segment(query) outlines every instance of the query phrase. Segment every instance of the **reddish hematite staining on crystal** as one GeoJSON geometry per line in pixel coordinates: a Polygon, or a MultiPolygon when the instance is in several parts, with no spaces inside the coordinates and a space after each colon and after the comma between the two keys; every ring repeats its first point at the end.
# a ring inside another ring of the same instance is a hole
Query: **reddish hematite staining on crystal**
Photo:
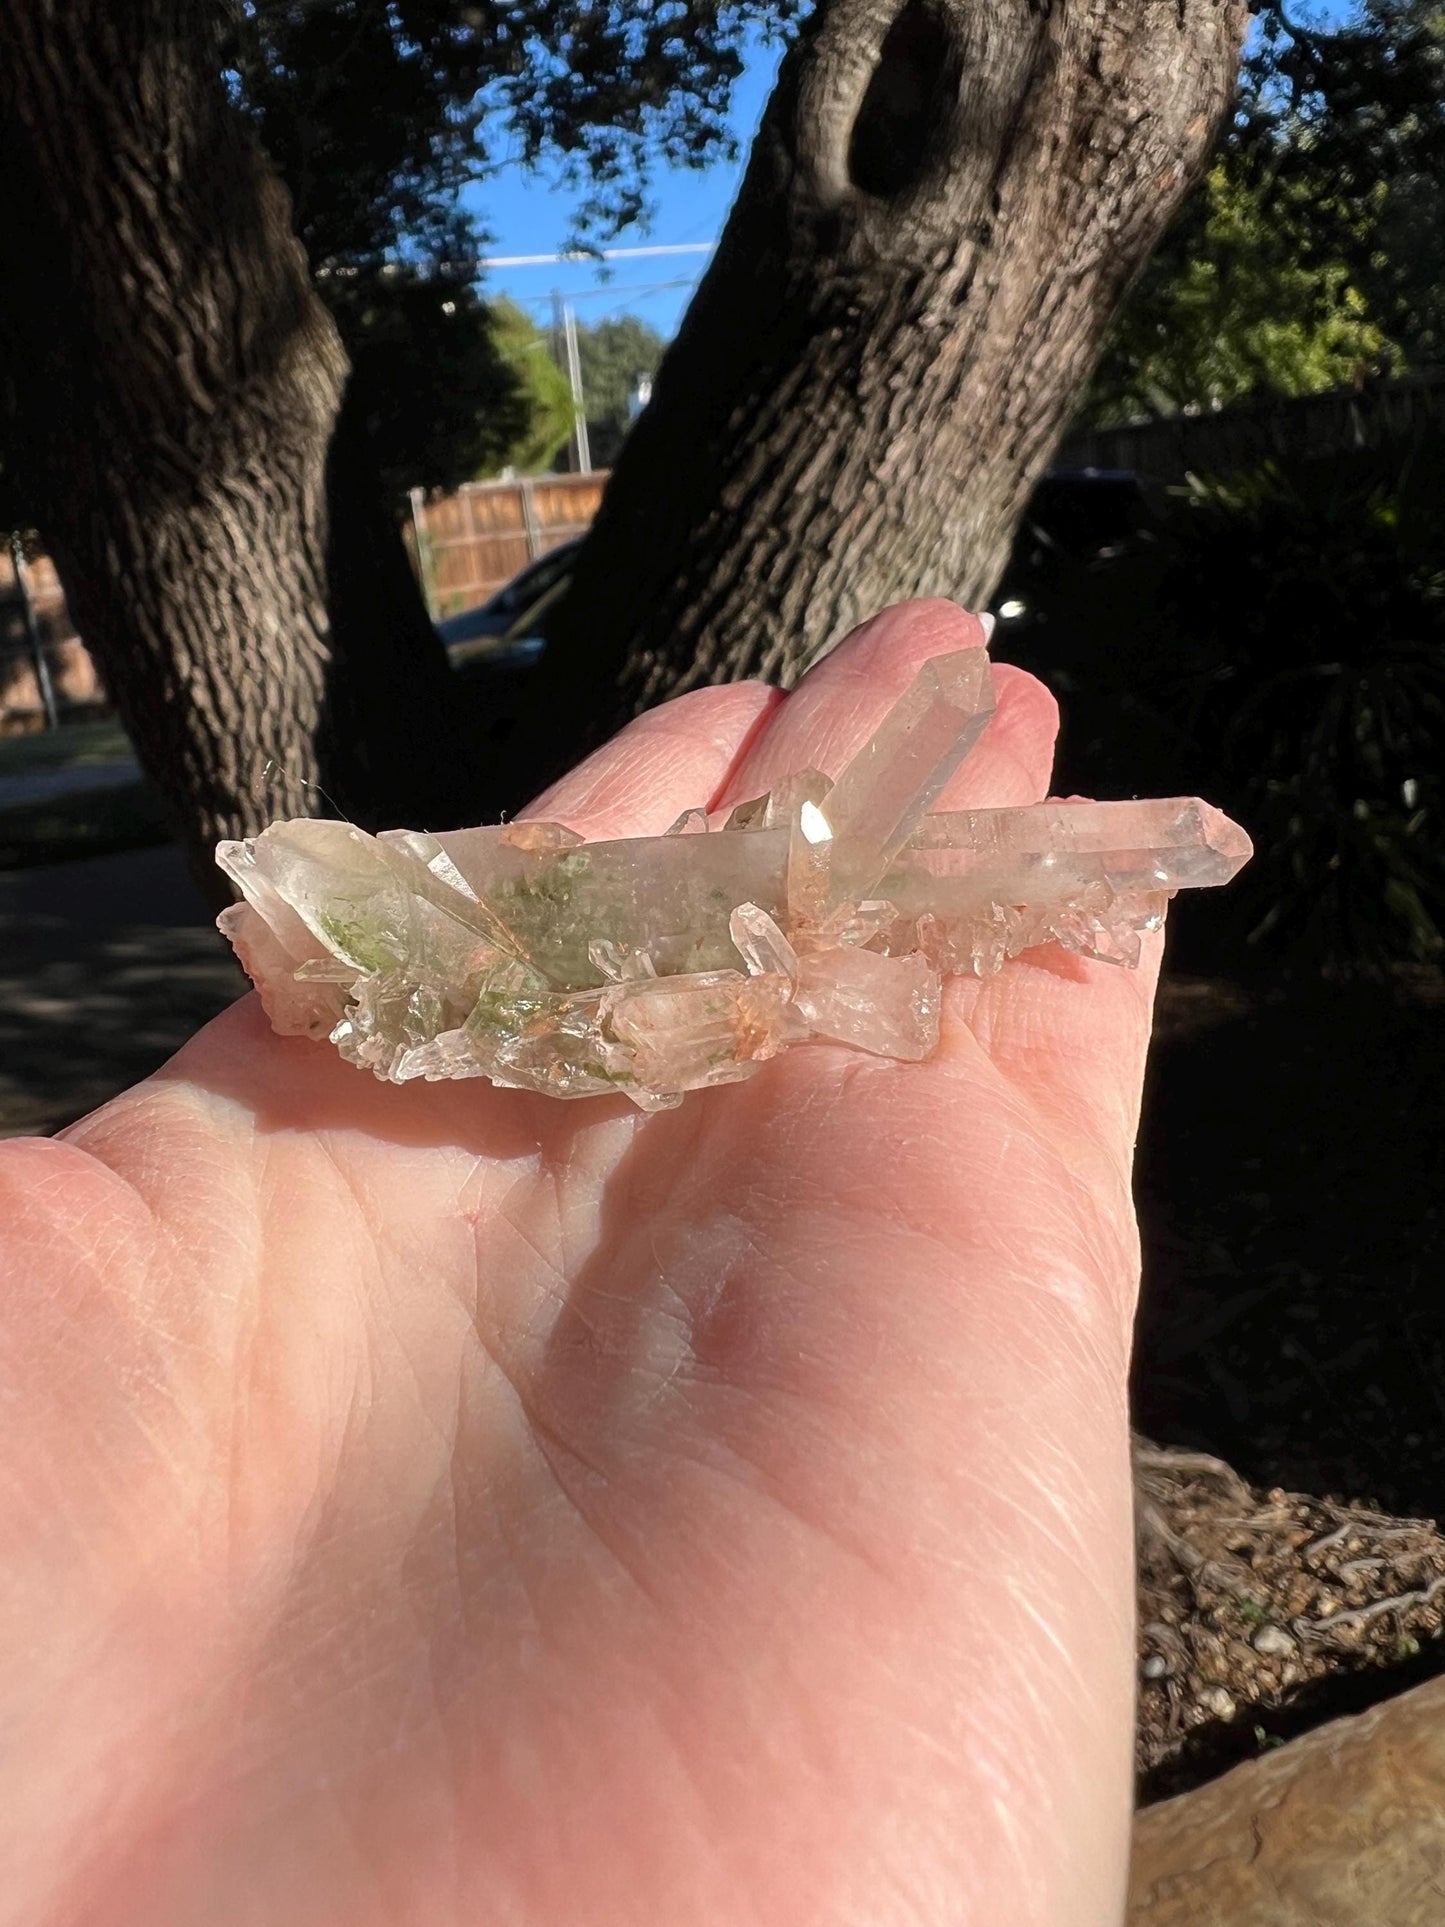
{"type": "Polygon", "coordinates": [[[1206,802],[1180,799],[943,812],[931,808],[993,715],[992,673],[981,649],[931,659],[838,778],[801,770],[711,828],[702,810],[687,810],[665,836],[587,843],[559,824],[527,823],[440,834],[393,830],[374,837],[345,824],[312,820],[273,823],[260,837],[218,846],[218,861],[243,896],[219,918],[278,1032],[328,1040],[346,1060],[392,1082],[479,1077],[566,1098],[622,1092],[646,1110],[675,1106],[688,1091],[746,1079],[786,1048],[818,1040],[901,1061],[921,1061],[938,1047],[943,975],[990,975],[1027,949],[1053,942],[1083,955],[1131,967],[1175,890],[1225,884],[1251,855],[1247,835],[1206,802]]]}

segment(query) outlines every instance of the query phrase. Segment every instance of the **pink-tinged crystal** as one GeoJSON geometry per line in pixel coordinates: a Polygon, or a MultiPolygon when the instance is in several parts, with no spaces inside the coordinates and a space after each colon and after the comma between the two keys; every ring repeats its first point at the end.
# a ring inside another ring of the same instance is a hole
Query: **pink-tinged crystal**
{"type": "Polygon", "coordinates": [[[1220,811],[1194,798],[1111,802],[1050,802],[1022,808],[939,813],[920,823],[889,878],[889,894],[895,898],[899,880],[920,873],[957,884],[1042,886],[1050,895],[1075,883],[1103,882],[1118,892],[1212,886],[1228,882],[1253,853],[1249,837],[1220,811]]]}
{"type": "Polygon", "coordinates": [[[854,901],[877,892],[873,889],[988,725],[995,708],[991,668],[985,650],[973,649],[931,659],[837,780],[821,806],[832,841],[831,902],[854,901]]]}
{"type": "Polygon", "coordinates": [[[718,1083],[738,1081],[785,1045],[792,984],[787,977],[762,976],[746,977],[734,972],[712,972],[657,980],[608,993],[609,1030],[630,1054],[633,1074],[640,1085],[657,1090],[701,1088],[718,1083]]]}
{"type": "Polygon", "coordinates": [[[670,836],[700,834],[707,833],[709,827],[707,811],[698,807],[692,807],[682,812],[665,833],[670,836]]]}
{"type": "MultiPolygon", "coordinates": [[[[870,946],[891,952],[888,936],[903,923],[895,906],[886,900],[869,899],[857,904],[845,904],[794,932],[798,951],[813,954],[839,946],[852,947],[870,946]]],[[[903,931],[900,949],[912,947],[915,926],[910,922],[903,931]]]]}
{"type": "Polygon", "coordinates": [[[396,830],[372,837],[350,825],[317,821],[277,823],[256,839],[220,845],[217,859],[245,897],[220,918],[277,1031],[328,1039],[346,1060],[392,1082],[476,1077],[564,1098],[623,1092],[646,1111],[669,1107],[686,1091],[749,1078],[781,1050],[814,1037],[902,1061],[924,1059],[937,1047],[942,973],[989,974],[1044,942],[1127,967],[1138,961],[1143,933],[1159,928],[1174,890],[1226,882],[1250,854],[1246,835],[1211,806],[1192,799],[925,813],[987,722],[993,702],[986,656],[977,650],[931,661],[836,782],[807,769],[711,823],[701,808],[684,812],[665,836],[586,843],[565,826],[536,821],[441,834],[396,830]]]}
{"type": "Polygon", "coordinates": [[[1097,883],[1049,904],[1004,905],[996,900],[950,919],[930,914],[902,927],[914,933],[921,951],[945,974],[974,974],[984,978],[997,972],[1007,960],[1050,942],[1099,961],[1137,967],[1142,952],[1142,933],[1162,929],[1169,893],[1116,896],[1105,884],[1097,883]]]}
{"type": "Polygon", "coordinates": [[[259,990],[266,1015],[277,1034],[325,1039],[346,1010],[347,996],[339,983],[317,982],[301,974],[310,958],[311,933],[295,918],[296,928],[303,941],[290,949],[266,918],[247,901],[230,905],[218,916],[218,926],[231,944],[244,971],[259,990]]]}
{"type": "Polygon", "coordinates": [[[524,819],[500,827],[499,841],[508,846],[531,855],[550,855],[579,846],[584,840],[577,832],[566,826],[544,821],[524,819]]]}
{"type": "Polygon", "coordinates": [[[762,820],[767,829],[786,832],[788,838],[785,895],[786,920],[791,928],[801,928],[824,917],[827,910],[832,860],[831,833],[821,807],[831,792],[832,782],[818,770],[808,769],[784,778],[768,796],[762,820]]]}
{"type": "Polygon", "coordinates": [[[796,1008],[814,1036],[882,1056],[917,1062],[931,1055],[938,1045],[942,982],[937,972],[920,953],[893,958],[855,947],[842,947],[806,956],[800,961],[795,998],[796,1008]]]}

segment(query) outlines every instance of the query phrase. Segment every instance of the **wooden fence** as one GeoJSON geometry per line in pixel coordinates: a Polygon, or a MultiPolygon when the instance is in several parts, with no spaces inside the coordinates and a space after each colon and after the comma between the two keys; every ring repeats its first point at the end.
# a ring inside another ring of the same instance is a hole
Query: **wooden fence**
{"type": "Polygon", "coordinates": [[[596,512],[607,477],[603,471],[593,473],[467,484],[454,495],[427,502],[418,490],[412,497],[411,547],[432,615],[440,619],[481,602],[542,554],[584,533],[596,512]]]}
{"type": "MultiPolygon", "coordinates": [[[[597,473],[465,485],[457,494],[429,502],[416,495],[403,533],[434,617],[442,617],[481,602],[538,556],[585,532],[600,501],[607,474],[597,473]]],[[[94,664],[71,623],[62,589],[50,558],[40,555],[29,563],[29,585],[55,695],[62,710],[104,702],[104,696],[94,664]]],[[[44,712],[13,566],[6,546],[0,540],[0,732],[40,727],[44,712]]]]}
{"type": "Polygon", "coordinates": [[[1055,455],[1056,468],[1126,470],[1162,481],[1181,482],[1188,473],[1224,476],[1269,459],[1292,460],[1378,446],[1427,430],[1445,430],[1445,370],[1374,383],[1364,388],[1246,404],[1212,414],[1181,415],[1118,428],[1078,431],[1066,437],[1055,455]]]}

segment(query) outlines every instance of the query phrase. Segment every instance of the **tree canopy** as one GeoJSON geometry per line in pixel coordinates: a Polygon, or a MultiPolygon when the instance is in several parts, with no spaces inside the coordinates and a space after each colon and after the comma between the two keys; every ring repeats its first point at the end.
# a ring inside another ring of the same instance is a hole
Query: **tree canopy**
{"type": "Polygon", "coordinates": [[[390,497],[415,486],[449,489],[516,459],[516,449],[533,447],[547,404],[539,390],[537,371],[515,356],[508,318],[460,276],[388,274],[383,263],[379,271],[321,284],[351,357],[350,407],[365,426],[382,483],[390,497]]]}
{"type": "Polygon", "coordinates": [[[1329,32],[1303,25],[1277,0],[1262,16],[1259,44],[1247,66],[1241,141],[1262,177],[1277,179],[1282,192],[1329,183],[1299,235],[1304,258],[1343,257],[1373,313],[1408,365],[1420,367],[1445,360],[1445,8],[1436,0],[1363,0],[1345,25],[1329,32]]]}
{"type": "Polygon", "coordinates": [[[445,487],[508,462],[548,412],[516,356],[516,317],[493,329],[475,286],[486,226],[461,193],[505,165],[548,165],[581,194],[574,234],[545,237],[600,242],[644,214],[652,174],[662,164],[699,164],[732,148],[726,112],[749,35],[784,32],[804,9],[803,0],[609,0],[582,8],[561,0],[259,0],[242,0],[217,24],[226,79],[292,195],[295,225],[353,363],[354,406],[370,427],[387,484],[445,487]]]}
{"type": "Polygon", "coordinates": [[[1292,230],[1313,215],[1302,184],[1268,191],[1228,154],[1216,162],[1136,286],[1117,323],[1092,388],[1086,413],[1100,426],[1148,415],[1233,405],[1261,389],[1284,396],[1308,394],[1349,383],[1378,368],[1388,343],[1344,260],[1303,257],[1292,230]]]}
{"type": "Polygon", "coordinates": [[[1263,8],[1244,71],[1237,111],[1214,165],[1142,275],[1118,318],[1085,412],[1097,421],[1227,403],[1261,390],[1288,395],[1317,391],[1374,373],[1426,367],[1445,361],[1445,11],[1436,0],[1364,0],[1344,24],[1328,30],[1304,24],[1276,0],[1263,8]]]}
{"type": "Polygon", "coordinates": [[[579,234],[602,239],[641,213],[657,165],[699,163],[732,146],[725,114],[749,36],[786,31],[808,8],[802,0],[604,0],[580,8],[570,0],[390,0],[242,0],[229,17],[222,53],[232,85],[293,194],[298,230],[317,269],[386,257],[437,263],[478,238],[477,226],[455,203],[460,189],[506,165],[551,164],[584,193],[579,234]]]}
{"type": "Polygon", "coordinates": [[[490,304],[491,334],[513,377],[525,408],[525,423],[477,474],[492,475],[509,466],[525,474],[543,471],[550,467],[572,432],[574,413],[570,384],[555,359],[548,335],[517,304],[503,298],[490,304]]]}
{"type": "Polygon", "coordinates": [[[661,335],[638,316],[623,314],[578,329],[578,338],[584,399],[594,463],[601,468],[611,465],[631,424],[632,399],[640,377],[655,375],[666,347],[661,335]]]}

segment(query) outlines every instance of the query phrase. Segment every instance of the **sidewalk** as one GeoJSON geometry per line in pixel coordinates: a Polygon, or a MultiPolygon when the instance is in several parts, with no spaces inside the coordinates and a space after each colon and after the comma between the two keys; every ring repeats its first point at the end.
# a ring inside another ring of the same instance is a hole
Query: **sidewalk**
{"type": "Polygon", "coordinates": [[[52,1132],[161,1065],[197,1028],[242,993],[244,980],[212,926],[210,912],[193,885],[179,849],[167,846],[0,874],[0,1137],[52,1132]]]}

